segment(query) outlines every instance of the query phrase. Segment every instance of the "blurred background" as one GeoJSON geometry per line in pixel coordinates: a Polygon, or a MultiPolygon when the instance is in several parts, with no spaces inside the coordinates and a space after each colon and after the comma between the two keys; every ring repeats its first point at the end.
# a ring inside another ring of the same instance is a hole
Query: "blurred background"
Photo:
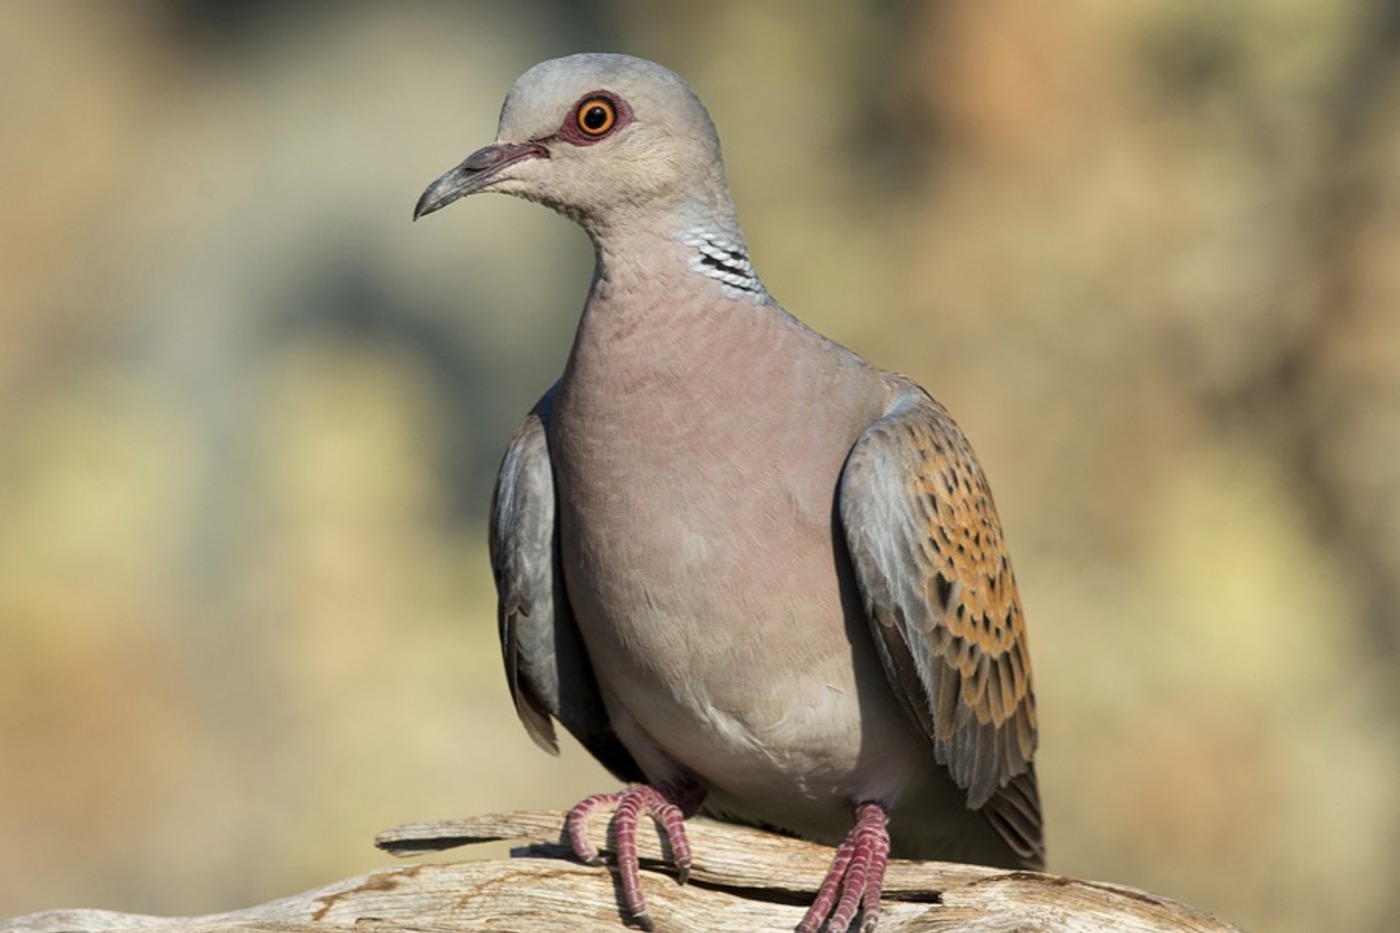
{"type": "Polygon", "coordinates": [[[1053,871],[1147,887],[1260,931],[1392,930],[1400,926],[1400,685],[1400,1],[1216,0],[658,3],[637,0],[350,3],[53,0],[6,6],[0,50],[0,916],[76,905],[152,913],[201,913],[249,905],[390,863],[370,846],[374,832],[401,822],[521,807],[562,807],[614,783],[573,744],[556,761],[538,752],[514,719],[500,669],[483,525],[495,465],[517,421],[561,368],[592,265],[586,237],[545,209],[486,197],[410,225],[412,204],[428,181],[492,138],[503,93],[535,61],[579,50],[621,50],[657,59],[687,76],[713,110],[755,262],[775,296],[818,329],[935,390],[975,441],[997,492],[1031,627],[1043,732],[1040,769],[1053,871]]]}

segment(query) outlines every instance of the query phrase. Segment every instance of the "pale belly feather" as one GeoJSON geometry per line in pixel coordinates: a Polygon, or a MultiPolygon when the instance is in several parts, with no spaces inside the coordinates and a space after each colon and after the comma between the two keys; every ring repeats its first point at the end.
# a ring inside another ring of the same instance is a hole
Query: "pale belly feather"
{"type": "Polygon", "coordinates": [[[598,510],[607,523],[583,523],[566,511],[563,519],[565,568],[580,568],[568,578],[571,599],[616,732],[651,780],[662,783],[687,774],[707,785],[710,806],[734,817],[837,840],[849,826],[851,802],[863,799],[892,800],[927,767],[930,750],[894,699],[850,587],[843,596],[836,549],[829,538],[836,469],[819,507],[802,508],[801,497],[777,478],[771,490],[753,476],[720,501],[704,495],[705,483],[598,510]],[[801,601],[790,598],[797,580],[801,601]]]}

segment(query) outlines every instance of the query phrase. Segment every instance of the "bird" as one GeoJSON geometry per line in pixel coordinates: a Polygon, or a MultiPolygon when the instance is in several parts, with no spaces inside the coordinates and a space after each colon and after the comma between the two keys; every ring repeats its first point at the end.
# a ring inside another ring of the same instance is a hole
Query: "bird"
{"type": "Polygon", "coordinates": [[[651,61],[622,54],[582,53],[537,63],[513,83],[502,106],[496,138],[431,183],[413,208],[415,220],[477,192],[502,193],[545,205],[584,228],[597,261],[563,373],[526,415],[504,454],[491,503],[489,541],[504,665],[515,710],[532,739],[557,755],[557,721],[625,786],[581,800],[567,815],[565,834],[580,860],[602,864],[589,836],[598,813],[609,811],[623,906],[635,922],[650,928],[634,843],[639,821],[656,821],[684,883],[692,858],[683,821],[696,813],[800,836],[837,848],[799,932],[875,928],[888,858],[939,859],[1034,871],[1044,864],[1043,824],[1034,763],[1038,728],[1025,621],[996,506],[970,442],[945,409],[914,381],[876,366],[803,324],[774,299],[754,269],[726,180],[718,136],[708,110],[681,76],[651,61]]]}

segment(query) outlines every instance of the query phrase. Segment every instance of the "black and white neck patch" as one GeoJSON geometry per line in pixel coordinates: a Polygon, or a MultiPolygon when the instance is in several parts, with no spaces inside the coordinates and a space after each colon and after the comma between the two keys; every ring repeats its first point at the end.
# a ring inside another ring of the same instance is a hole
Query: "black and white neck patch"
{"type": "Polygon", "coordinates": [[[746,297],[756,302],[766,300],[767,292],[757,275],[742,243],[722,234],[701,230],[688,230],[681,233],[679,240],[692,250],[691,265],[696,272],[720,282],[725,288],[726,295],[731,298],[746,297]]]}

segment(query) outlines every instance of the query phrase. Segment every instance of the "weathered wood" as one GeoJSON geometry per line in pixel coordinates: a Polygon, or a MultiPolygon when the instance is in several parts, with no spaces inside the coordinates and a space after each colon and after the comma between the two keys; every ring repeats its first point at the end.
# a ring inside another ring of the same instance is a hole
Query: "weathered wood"
{"type": "MultiPolygon", "coordinates": [[[[160,933],[306,933],[354,927],[356,931],[405,930],[457,933],[475,930],[590,933],[625,930],[615,884],[601,869],[575,863],[562,843],[562,813],[527,811],[400,827],[379,835],[377,845],[400,856],[497,839],[520,843],[512,859],[386,868],[287,898],[232,912],[194,917],[165,918],[91,910],[51,911],[0,921],[0,931],[19,933],[99,933],[125,931],[160,933]]],[[[891,861],[887,875],[880,933],[1089,933],[1093,931],[1238,933],[1236,928],[1209,915],[1136,889],[1051,875],[931,862],[891,861]]],[[[832,850],[803,841],[698,818],[687,822],[695,856],[689,885],[678,885],[663,862],[661,840],[653,833],[640,834],[644,889],[658,932],[793,931],[827,869],[832,850]]]]}

